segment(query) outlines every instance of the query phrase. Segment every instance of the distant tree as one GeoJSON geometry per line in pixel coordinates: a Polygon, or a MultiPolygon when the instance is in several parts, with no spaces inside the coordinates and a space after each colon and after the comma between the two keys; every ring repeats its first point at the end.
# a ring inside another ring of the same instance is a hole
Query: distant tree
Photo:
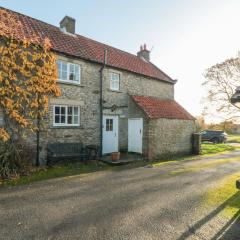
{"type": "Polygon", "coordinates": [[[234,132],[236,130],[236,126],[238,126],[232,121],[223,121],[219,123],[215,123],[215,124],[213,123],[208,125],[208,129],[217,130],[221,130],[226,132],[230,134],[234,132]]]}
{"type": "Polygon", "coordinates": [[[203,84],[207,92],[206,96],[204,99],[204,116],[211,116],[214,118],[216,117],[223,120],[237,120],[240,116],[240,105],[237,103],[232,103],[231,98],[235,92],[235,89],[240,86],[240,58],[239,57],[228,59],[221,63],[215,65],[206,70],[205,76],[206,80],[203,84]]]}
{"type": "Polygon", "coordinates": [[[54,54],[50,51],[51,45],[48,39],[42,39],[38,36],[29,39],[18,39],[18,35],[17,31],[21,28],[21,23],[5,10],[0,9],[0,14],[1,18],[0,25],[0,107],[4,114],[4,125],[0,130],[0,136],[1,146],[4,146],[0,152],[0,172],[2,165],[2,170],[0,176],[6,175],[5,167],[9,164],[8,160],[12,161],[19,157],[16,141],[22,138],[27,131],[32,132],[38,131],[37,120],[41,120],[46,114],[48,110],[48,102],[49,96],[60,96],[60,90],[56,83],[57,76],[56,59],[54,54]]]}
{"type": "Polygon", "coordinates": [[[201,131],[202,130],[207,129],[207,124],[205,122],[204,116],[198,116],[197,118],[196,116],[196,121],[197,131],[201,131]]]}

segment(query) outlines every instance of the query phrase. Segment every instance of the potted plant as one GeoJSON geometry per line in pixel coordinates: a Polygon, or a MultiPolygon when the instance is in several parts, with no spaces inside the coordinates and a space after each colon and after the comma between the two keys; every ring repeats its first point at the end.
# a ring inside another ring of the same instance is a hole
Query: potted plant
{"type": "Polygon", "coordinates": [[[112,161],[118,161],[120,158],[120,152],[113,152],[111,155],[112,161]]]}

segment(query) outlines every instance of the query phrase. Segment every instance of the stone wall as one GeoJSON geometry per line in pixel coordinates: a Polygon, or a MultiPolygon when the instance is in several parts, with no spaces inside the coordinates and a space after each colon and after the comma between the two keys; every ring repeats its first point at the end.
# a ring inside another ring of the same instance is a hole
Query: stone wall
{"type": "MultiPolygon", "coordinates": [[[[46,143],[59,141],[62,142],[81,141],[85,144],[95,144],[99,145],[100,141],[100,111],[99,107],[100,89],[100,72],[101,65],[99,64],[77,59],[71,59],[59,54],[57,58],[70,62],[79,64],[81,67],[81,85],[58,82],[59,85],[62,91],[62,96],[58,98],[54,98],[50,99],[49,112],[44,123],[44,127],[41,132],[40,136],[41,152],[41,158],[43,162],[46,158],[46,143]],[[54,105],[72,105],[80,107],[80,126],[76,127],[53,127],[53,109],[54,105]]],[[[103,93],[104,107],[103,114],[115,115],[119,115],[119,150],[127,150],[128,146],[128,117],[139,117],[137,111],[133,111],[130,115],[129,106],[129,95],[141,95],[172,99],[174,98],[174,84],[168,83],[125,71],[113,69],[108,67],[106,67],[104,71],[103,86],[103,93]],[[115,72],[120,74],[120,91],[114,91],[110,90],[110,72],[115,72]]],[[[29,135],[28,142],[36,145],[36,137],[34,133],[33,137],[29,135]]],[[[147,126],[144,121],[144,128],[147,132],[147,126]]],[[[147,144],[143,143],[144,147],[146,148],[147,144]]],[[[0,117],[0,125],[1,123],[1,115],[0,117]]]]}
{"type": "MultiPolygon", "coordinates": [[[[121,151],[126,151],[128,147],[128,118],[134,115],[129,116],[132,110],[129,109],[129,95],[142,95],[149,96],[166,99],[174,99],[174,85],[172,84],[152,79],[135,74],[124,71],[120,71],[115,69],[106,68],[104,72],[103,96],[104,102],[104,109],[103,113],[107,115],[119,115],[119,147],[121,151]],[[120,74],[120,91],[114,91],[110,90],[110,80],[109,76],[111,72],[120,74]],[[111,108],[114,104],[117,108],[113,110],[111,108]]],[[[140,111],[138,107],[138,111],[135,111],[136,114],[140,111]]],[[[135,117],[139,117],[137,115],[135,117]]]]}
{"type": "MultiPolygon", "coordinates": [[[[81,66],[81,84],[58,83],[62,91],[62,97],[50,99],[49,113],[45,125],[47,129],[41,134],[42,138],[42,148],[45,149],[47,142],[62,141],[62,142],[81,141],[85,144],[95,144],[99,145],[100,139],[99,112],[99,100],[100,94],[99,90],[100,84],[100,74],[99,72],[101,65],[77,59],[70,59],[60,55],[57,58],[70,62],[76,63],[81,66]],[[80,106],[80,127],[53,127],[53,105],[71,105],[80,106]]],[[[168,98],[172,99],[174,96],[174,85],[127,72],[109,68],[105,68],[103,80],[103,95],[104,105],[103,114],[110,115],[119,115],[119,150],[123,151],[127,151],[128,145],[128,119],[129,115],[128,102],[128,98],[129,94],[142,95],[147,95],[162,98],[168,98]],[[120,91],[114,91],[110,90],[110,72],[115,72],[120,74],[120,91]],[[111,107],[115,105],[115,109],[111,107]]],[[[42,158],[45,158],[46,154],[44,153],[42,158]]]]}
{"type": "Polygon", "coordinates": [[[61,97],[57,98],[50,98],[49,112],[45,122],[45,129],[42,130],[41,135],[41,159],[43,162],[46,158],[46,147],[47,143],[56,142],[82,142],[87,145],[90,144],[94,144],[99,145],[100,140],[99,139],[100,132],[99,119],[99,72],[100,66],[97,64],[67,58],[64,56],[58,56],[58,58],[66,61],[79,64],[81,67],[81,84],[74,84],[68,83],[58,82],[62,93],[61,97]],[[53,126],[53,113],[54,105],[80,106],[80,126],[67,126],[65,127],[53,126]]]}
{"type": "MultiPolygon", "coordinates": [[[[106,67],[104,71],[103,88],[103,114],[110,115],[119,115],[119,150],[124,151],[128,150],[128,118],[143,118],[143,154],[148,155],[152,158],[172,153],[186,153],[191,151],[191,135],[194,131],[194,121],[174,120],[165,119],[153,120],[149,120],[141,109],[131,99],[130,95],[142,95],[155,97],[165,99],[174,99],[174,84],[168,83],[125,71],[122,71],[106,67]],[[110,72],[120,73],[120,91],[115,91],[110,90],[110,72]]],[[[100,71],[101,65],[86,61],[77,59],[70,59],[59,54],[58,58],[69,62],[78,63],[81,67],[81,85],[58,82],[62,92],[62,96],[58,98],[50,98],[49,112],[44,123],[44,127],[41,132],[40,136],[41,154],[41,160],[43,163],[46,159],[46,147],[48,142],[68,142],[81,141],[85,144],[95,144],[99,145],[100,141],[100,114],[99,103],[100,93],[99,89],[100,85],[100,71]],[[53,109],[54,105],[80,106],[80,126],[74,127],[53,127],[53,109]]],[[[27,139],[29,143],[36,144],[36,137],[35,134],[27,139]]],[[[1,123],[1,112],[0,114],[0,125],[1,123]]]]}
{"type": "Polygon", "coordinates": [[[118,106],[128,106],[128,95],[142,95],[155,97],[163,99],[174,99],[174,84],[172,84],[148,78],[124,71],[120,71],[113,69],[107,68],[104,73],[104,81],[103,90],[104,88],[103,97],[106,102],[105,106],[117,105],[118,106]],[[109,76],[111,72],[120,74],[120,91],[114,91],[110,90],[110,80],[109,76]]]}
{"type": "Polygon", "coordinates": [[[195,130],[195,121],[191,120],[166,119],[165,119],[161,118],[163,119],[151,120],[149,122],[149,159],[152,160],[157,159],[161,159],[165,157],[171,157],[175,155],[179,155],[188,154],[192,152],[192,135],[195,130]]]}

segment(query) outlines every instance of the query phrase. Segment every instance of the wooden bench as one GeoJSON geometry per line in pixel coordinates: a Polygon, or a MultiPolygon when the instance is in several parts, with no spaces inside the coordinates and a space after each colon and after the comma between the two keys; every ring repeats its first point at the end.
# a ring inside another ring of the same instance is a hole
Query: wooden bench
{"type": "Polygon", "coordinates": [[[236,181],[236,185],[237,189],[239,189],[240,191],[240,179],[236,181]]]}
{"type": "Polygon", "coordinates": [[[89,160],[90,156],[90,152],[88,148],[86,147],[81,143],[49,143],[47,147],[47,165],[53,165],[61,161],[61,162],[76,161],[82,161],[86,162],[89,160]]]}

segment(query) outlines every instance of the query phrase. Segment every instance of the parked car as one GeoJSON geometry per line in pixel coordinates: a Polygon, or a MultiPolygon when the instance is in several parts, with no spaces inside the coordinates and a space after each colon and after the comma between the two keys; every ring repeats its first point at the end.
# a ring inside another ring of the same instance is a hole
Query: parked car
{"type": "Polygon", "coordinates": [[[202,140],[202,142],[204,141],[208,141],[216,144],[217,143],[225,143],[227,140],[227,133],[223,132],[225,131],[217,130],[205,130],[200,132],[202,140]]]}

